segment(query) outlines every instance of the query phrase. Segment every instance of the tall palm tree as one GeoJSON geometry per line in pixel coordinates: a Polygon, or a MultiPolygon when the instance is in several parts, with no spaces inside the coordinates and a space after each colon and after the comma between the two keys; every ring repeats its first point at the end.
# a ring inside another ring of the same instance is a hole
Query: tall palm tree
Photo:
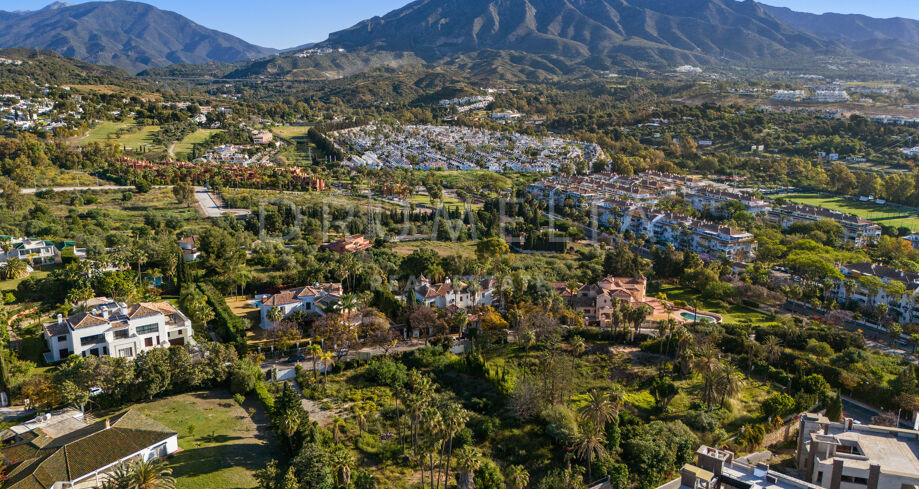
{"type": "Polygon", "coordinates": [[[576,443],[575,453],[579,459],[587,461],[588,471],[588,479],[592,479],[592,461],[596,458],[600,458],[606,455],[605,438],[603,429],[589,424],[582,432],[576,443]]]}
{"type": "Polygon", "coordinates": [[[314,343],[309,345],[307,349],[307,353],[311,356],[313,366],[314,376],[314,380],[318,380],[318,375],[317,362],[323,351],[319,344],[314,343]]]}
{"type": "Polygon", "coordinates": [[[603,428],[618,415],[618,408],[610,399],[609,393],[601,392],[598,388],[588,392],[585,404],[579,408],[578,413],[582,421],[589,423],[593,426],[603,428]]]}
{"type": "Polygon", "coordinates": [[[287,437],[292,454],[295,450],[294,443],[294,435],[300,427],[303,421],[302,411],[295,409],[289,409],[280,414],[280,419],[277,420],[281,429],[287,437]]]}
{"type": "Polygon", "coordinates": [[[506,470],[505,478],[507,489],[524,489],[529,483],[529,474],[522,465],[511,465],[506,470]]]}
{"type": "Polygon", "coordinates": [[[768,336],[763,343],[763,355],[770,363],[774,363],[781,358],[781,356],[783,349],[780,340],[774,336],[768,336]]]}
{"type": "Polygon", "coordinates": [[[722,364],[719,373],[720,380],[717,384],[717,388],[721,395],[721,405],[723,407],[726,400],[732,398],[740,393],[743,387],[743,378],[736,368],[727,364],[722,364]]]}
{"type": "Polygon", "coordinates": [[[335,363],[335,355],[329,351],[325,351],[320,356],[320,361],[323,366],[324,381],[327,385],[327,377],[328,371],[335,363]]]}
{"type": "MultiPolygon", "coordinates": [[[[449,403],[443,410],[441,414],[443,422],[443,426],[446,439],[442,446],[441,457],[446,453],[446,462],[444,468],[444,488],[448,487],[450,464],[453,448],[453,439],[456,433],[464,428],[469,419],[469,413],[458,404],[454,403],[449,403]]],[[[439,488],[440,482],[440,478],[438,475],[437,485],[439,488]]]]}
{"type": "Polygon", "coordinates": [[[336,478],[338,478],[343,486],[349,486],[351,482],[351,470],[354,466],[355,461],[351,451],[341,444],[336,444],[331,451],[329,460],[331,467],[336,474],[336,478]]]}
{"type": "Polygon", "coordinates": [[[480,466],[481,462],[480,460],[481,454],[477,448],[467,445],[458,451],[456,459],[458,472],[457,477],[458,489],[475,489],[474,473],[480,466]]]}

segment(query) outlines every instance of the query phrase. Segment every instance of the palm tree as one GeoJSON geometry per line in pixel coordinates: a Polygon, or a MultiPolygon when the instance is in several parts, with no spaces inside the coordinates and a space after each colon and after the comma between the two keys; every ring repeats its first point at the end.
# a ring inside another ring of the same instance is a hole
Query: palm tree
{"type": "Polygon", "coordinates": [[[354,466],[354,458],[350,450],[341,444],[336,444],[331,451],[329,460],[331,467],[336,473],[343,486],[349,486],[351,482],[351,470],[354,466]]]}
{"type": "Polygon", "coordinates": [[[774,336],[768,336],[763,344],[763,356],[771,363],[775,363],[781,356],[783,350],[779,339],[774,336]]]}
{"type": "Polygon", "coordinates": [[[133,480],[132,468],[130,464],[124,463],[120,463],[107,475],[105,481],[99,489],[127,489],[132,486],[133,480]]]}
{"type": "Polygon", "coordinates": [[[581,355],[585,351],[586,347],[586,343],[585,343],[584,339],[579,336],[574,336],[571,341],[571,346],[573,353],[577,356],[581,355]]]}
{"type": "Polygon", "coordinates": [[[319,344],[314,343],[308,346],[307,353],[311,356],[312,360],[314,375],[314,380],[318,379],[318,375],[317,362],[323,351],[319,344]]]}
{"type": "Polygon", "coordinates": [[[506,470],[505,478],[507,489],[523,489],[529,484],[529,474],[522,465],[511,465],[506,470]]]}
{"type": "Polygon", "coordinates": [[[133,463],[131,467],[131,477],[132,483],[130,489],[176,489],[175,480],[172,476],[172,470],[166,467],[165,462],[161,460],[153,460],[145,461],[141,460],[133,463]]]}
{"type": "Polygon", "coordinates": [[[723,364],[720,369],[719,375],[720,379],[716,386],[721,395],[721,405],[723,407],[726,400],[732,398],[740,393],[743,387],[743,378],[734,366],[723,364]]]}
{"type": "Polygon", "coordinates": [[[280,322],[284,318],[284,314],[283,310],[275,306],[268,310],[266,317],[270,322],[274,323],[274,327],[278,327],[280,322]]]}
{"type": "MultiPolygon", "coordinates": [[[[441,451],[441,458],[446,450],[446,462],[444,472],[444,488],[448,487],[450,464],[453,448],[453,439],[456,433],[464,428],[469,419],[469,413],[458,404],[454,403],[449,403],[442,412],[443,426],[446,437],[447,437],[441,451]]],[[[437,484],[439,488],[440,478],[438,477],[437,484]]]]}
{"type": "Polygon", "coordinates": [[[591,425],[583,430],[576,444],[576,448],[575,452],[579,459],[587,461],[588,469],[588,479],[592,479],[592,461],[596,458],[600,458],[606,455],[607,452],[605,446],[606,440],[602,428],[591,425]]]}
{"type": "Polygon", "coordinates": [[[578,411],[581,420],[597,427],[603,428],[618,415],[618,408],[615,403],[611,400],[609,394],[602,392],[597,389],[588,392],[586,402],[578,411]]]}
{"type": "Polygon", "coordinates": [[[335,363],[335,355],[331,352],[323,352],[320,356],[320,361],[323,365],[324,381],[327,385],[327,377],[328,371],[335,363]]]}
{"type": "Polygon", "coordinates": [[[289,409],[282,413],[277,421],[279,424],[281,429],[287,437],[288,441],[290,445],[291,453],[295,452],[294,441],[294,435],[300,427],[303,420],[302,411],[295,409],[289,409]]]}
{"type": "Polygon", "coordinates": [[[526,355],[528,355],[528,351],[530,347],[534,345],[536,341],[536,337],[535,333],[531,330],[526,330],[523,334],[522,342],[524,346],[526,355]]]}
{"type": "Polygon", "coordinates": [[[474,477],[474,473],[480,466],[480,458],[481,454],[477,448],[467,445],[458,451],[456,459],[458,472],[457,477],[458,489],[475,489],[474,477]]]}

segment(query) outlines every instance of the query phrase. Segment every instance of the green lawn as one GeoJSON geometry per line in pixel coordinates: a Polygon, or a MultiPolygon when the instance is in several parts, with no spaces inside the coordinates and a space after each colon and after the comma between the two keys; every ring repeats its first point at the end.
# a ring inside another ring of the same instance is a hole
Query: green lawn
{"type": "Polygon", "coordinates": [[[212,135],[222,131],[215,129],[200,129],[195,132],[187,136],[175,146],[174,152],[177,156],[181,154],[187,154],[191,152],[193,144],[200,144],[206,142],[212,135]]]}
{"type": "Polygon", "coordinates": [[[180,395],[136,406],[141,413],[178,432],[181,451],[169,457],[169,464],[177,481],[177,489],[236,488],[242,489],[258,487],[253,475],[255,471],[265,466],[268,461],[277,457],[275,441],[268,438],[267,418],[259,408],[251,419],[246,410],[257,405],[240,407],[227,391],[217,390],[180,395]]]}
{"type": "Polygon", "coordinates": [[[104,142],[113,142],[117,138],[113,137],[118,130],[133,125],[132,121],[119,122],[105,121],[100,123],[90,131],[88,135],[78,141],[80,145],[96,142],[106,143],[104,142]]]}
{"type": "MultiPolygon", "coordinates": [[[[17,288],[19,284],[28,277],[24,277],[24,278],[0,281],[0,292],[13,291],[17,288]]],[[[39,279],[46,277],[50,272],[51,267],[47,265],[46,270],[36,270],[29,276],[39,279]]]]}
{"type": "Polygon", "coordinates": [[[919,218],[916,213],[895,207],[825,195],[817,194],[788,194],[777,196],[793,202],[826,208],[854,215],[874,221],[880,224],[891,226],[904,226],[909,228],[913,231],[919,231],[919,218]]]}
{"type": "Polygon", "coordinates": [[[304,137],[306,137],[307,133],[312,126],[274,126],[269,129],[274,135],[287,139],[294,139],[304,137]]]}
{"type": "Polygon", "coordinates": [[[774,318],[745,306],[730,304],[726,306],[718,302],[705,300],[693,289],[681,286],[664,284],[660,286],[660,291],[667,295],[667,300],[672,302],[679,300],[689,303],[693,300],[699,300],[699,304],[700,312],[706,311],[713,312],[722,316],[723,322],[728,323],[760,324],[774,321],[774,318]]]}

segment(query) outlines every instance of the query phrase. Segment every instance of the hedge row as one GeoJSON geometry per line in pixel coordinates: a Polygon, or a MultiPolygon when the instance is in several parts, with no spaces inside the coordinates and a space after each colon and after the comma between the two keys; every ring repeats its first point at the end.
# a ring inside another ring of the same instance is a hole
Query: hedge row
{"type": "Polygon", "coordinates": [[[245,337],[244,333],[247,328],[246,320],[233,314],[226,302],[224,297],[210,284],[206,283],[201,283],[200,288],[207,298],[208,302],[215,312],[215,316],[214,320],[216,324],[218,335],[225,341],[234,343],[245,337]]]}

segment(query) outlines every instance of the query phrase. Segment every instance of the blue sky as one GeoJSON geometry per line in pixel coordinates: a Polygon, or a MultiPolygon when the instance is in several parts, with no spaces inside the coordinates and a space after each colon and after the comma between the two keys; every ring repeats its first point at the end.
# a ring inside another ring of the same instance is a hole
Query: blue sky
{"type": "MultiPolygon", "coordinates": [[[[141,0],[163,9],[175,11],[207,27],[230,33],[253,43],[268,47],[285,48],[325,39],[328,33],[348,27],[366,18],[384,14],[409,2],[409,0],[174,0],[141,0]]],[[[899,16],[916,18],[915,0],[876,0],[869,2],[865,0],[760,0],[764,3],[789,7],[796,10],[814,12],[860,13],[877,17],[890,17],[899,16]]],[[[0,0],[0,10],[37,10],[52,2],[52,0],[0,0]]],[[[89,0],[69,0],[69,3],[83,3],[89,0]]]]}

